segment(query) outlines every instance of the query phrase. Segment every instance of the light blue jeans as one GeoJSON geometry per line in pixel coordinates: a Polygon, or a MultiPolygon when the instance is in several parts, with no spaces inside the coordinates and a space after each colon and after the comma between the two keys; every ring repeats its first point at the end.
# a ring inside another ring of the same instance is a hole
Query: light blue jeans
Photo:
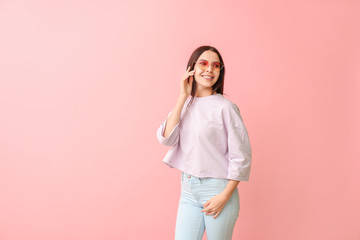
{"type": "Polygon", "coordinates": [[[221,193],[225,188],[229,180],[220,178],[198,178],[183,172],[181,174],[181,195],[178,208],[175,233],[175,240],[202,240],[205,229],[206,229],[207,237],[208,240],[231,240],[234,227],[239,214],[239,198],[238,189],[236,188],[220,214],[214,219],[214,215],[205,215],[205,212],[200,211],[204,209],[203,204],[216,195],[221,193]]]}

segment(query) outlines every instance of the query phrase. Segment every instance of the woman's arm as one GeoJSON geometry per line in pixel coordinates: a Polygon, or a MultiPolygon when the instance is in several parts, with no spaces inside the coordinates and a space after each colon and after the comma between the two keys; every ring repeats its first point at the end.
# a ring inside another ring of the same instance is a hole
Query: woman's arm
{"type": "Polygon", "coordinates": [[[182,110],[187,98],[186,96],[179,96],[175,107],[172,111],[166,123],[165,130],[163,136],[164,138],[168,137],[174,128],[177,124],[179,122],[182,110]]]}
{"type": "Polygon", "coordinates": [[[223,195],[226,196],[227,199],[231,199],[229,198],[233,195],[232,194],[237,187],[240,182],[241,181],[232,180],[230,179],[226,187],[222,192],[223,195]]]}

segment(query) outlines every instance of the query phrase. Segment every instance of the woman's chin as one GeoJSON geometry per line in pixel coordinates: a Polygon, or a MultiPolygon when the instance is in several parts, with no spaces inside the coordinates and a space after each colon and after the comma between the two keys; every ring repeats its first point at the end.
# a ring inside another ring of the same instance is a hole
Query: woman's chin
{"type": "Polygon", "coordinates": [[[208,88],[213,86],[215,84],[211,82],[207,82],[206,83],[202,83],[198,84],[200,83],[197,84],[203,88],[208,88]]]}

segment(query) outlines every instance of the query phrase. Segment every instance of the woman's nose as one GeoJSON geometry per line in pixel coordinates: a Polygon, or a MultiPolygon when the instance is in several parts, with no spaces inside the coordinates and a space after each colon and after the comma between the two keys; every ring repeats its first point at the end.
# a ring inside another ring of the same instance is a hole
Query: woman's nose
{"type": "Polygon", "coordinates": [[[205,70],[211,72],[212,70],[212,66],[210,64],[209,67],[205,70]]]}

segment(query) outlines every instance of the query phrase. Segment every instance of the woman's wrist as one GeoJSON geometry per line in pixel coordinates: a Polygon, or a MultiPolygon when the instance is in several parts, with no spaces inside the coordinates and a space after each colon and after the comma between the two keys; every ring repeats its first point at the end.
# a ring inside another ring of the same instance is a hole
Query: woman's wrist
{"type": "Polygon", "coordinates": [[[230,180],[229,181],[226,187],[222,192],[222,193],[225,197],[229,199],[232,195],[240,181],[230,180]]]}
{"type": "Polygon", "coordinates": [[[185,102],[188,97],[186,95],[182,94],[181,94],[178,99],[178,101],[183,102],[185,102]]]}
{"type": "Polygon", "coordinates": [[[177,99],[180,100],[185,100],[189,97],[184,94],[180,94],[179,98],[177,99]]]}
{"type": "Polygon", "coordinates": [[[222,196],[228,200],[231,198],[232,193],[225,190],[220,194],[224,195],[222,196]]]}

